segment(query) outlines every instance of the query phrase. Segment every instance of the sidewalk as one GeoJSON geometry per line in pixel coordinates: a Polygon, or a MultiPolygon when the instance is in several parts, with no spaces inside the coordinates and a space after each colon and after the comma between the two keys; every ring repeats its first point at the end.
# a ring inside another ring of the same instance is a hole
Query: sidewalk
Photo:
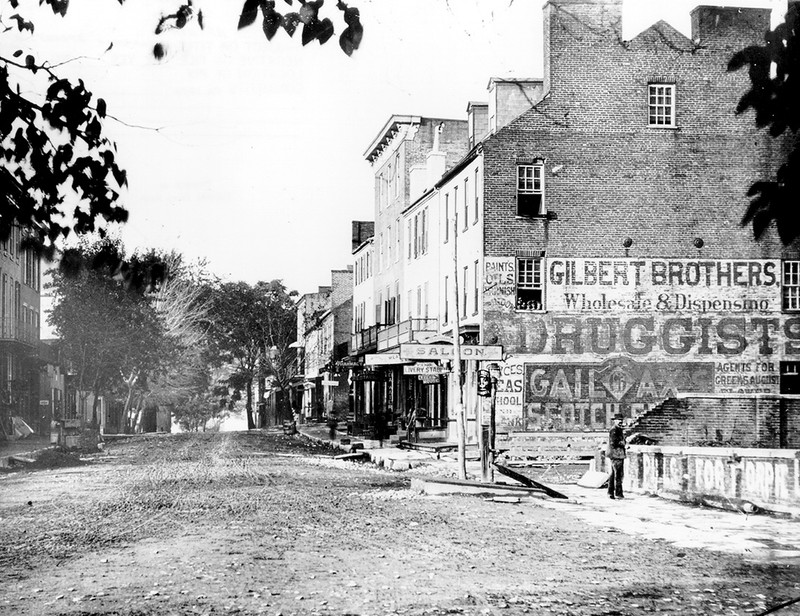
{"type": "Polygon", "coordinates": [[[14,440],[0,440],[0,467],[4,467],[8,466],[8,458],[14,456],[19,456],[26,457],[26,455],[52,447],[49,436],[32,435],[26,438],[14,440]]]}
{"type": "MultiPolygon", "coordinates": [[[[550,499],[536,499],[535,505],[567,513],[611,533],[618,532],[665,540],[679,548],[697,548],[738,555],[749,560],[779,564],[800,564],[800,520],[761,514],[748,514],[732,511],[685,504],[653,496],[627,493],[624,500],[610,500],[605,489],[584,488],[574,484],[554,484],[554,488],[568,496],[570,501],[550,499]]],[[[353,443],[361,443],[365,454],[373,462],[386,468],[400,470],[428,466],[442,475],[455,474],[456,464],[453,454],[442,455],[440,459],[434,454],[402,449],[373,441],[353,438],[347,446],[340,443],[341,438],[347,438],[340,434],[334,441],[330,441],[328,429],[325,425],[301,424],[298,431],[310,438],[340,447],[349,452],[353,443]]],[[[479,477],[481,468],[477,462],[468,461],[468,475],[479,477]]],[[[498,482],[506,479],[496,474],[498,482]]]]}
{"type": "Polygon", "coordinates": [[[307,423],[298,425],[298,432],[316,441],[327,443],[340,448],[345,452],[360,450],[375,464],[391,470],[407,470],[423,465],[427,465],[437,461],[436,454],[412,450],[401,449],[390,443],[388,439],[382,441],[357,437],[349,437],[339,432],[334,440],[330,440],[329,428],[323,424],[307,423]]]}

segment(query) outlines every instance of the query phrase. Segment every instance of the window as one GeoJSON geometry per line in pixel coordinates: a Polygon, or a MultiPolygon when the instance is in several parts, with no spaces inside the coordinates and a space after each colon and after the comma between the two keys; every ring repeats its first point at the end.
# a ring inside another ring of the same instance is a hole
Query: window
{"type": "Polygon", "coordinates": [[[379,236],[379,259],[378,272],[383,271],[384,265],[384,237],[382,232],[379,236]]]}
{"type": "Polygon", "coordinates": [[[395,241],[396,245],[395,256],[395,262],[399,261],[401,257],[401,228],[400,219],[398,218],[395,225],[396,233],[395,241]]]}
{"type": "Polygon", "coordinates": [[[392,227],[390,224],[387,228],[386,238],[387,240],[387,254],[386,267],[389,267],[393,259],[393,245],[394,241],[392,227]]]}
{"type": "Polygon", "coordinates": [[[457,233],[458,224],[457,223],[458,199],[458,186],[453,187],[453,205],[454,227],[454,233],[457,233]]]}
{"type": "Polygon", "coordinates": [[[410,319],[414,316],[412,312],[413,300],[413,290],[409,289],[407,292],[407,307],[408,319],[410,319]]]}
{"type": "Polygon", "coordinates": [[[447,243],[449,239],[449,219],[450,215],[449,208],[449,194],[445,194],[444,222],[444,243],[447,243]]]}
{"type": "Polygon", "coordinates": [[[394,167],[395,169],[394,192],[395,197],[399,196],[400,192],[400,186],[401,182],[400,175],[400,156],[398,152],[395,157],[395,163],[394,167]]]}
{"type": "Polygon", "coordinates": [[[423,301],[424,309],[423,318],[428,319],[429,315],[429,305],[428,301],[429,295],[429,283],[425,281],[423,288],[423,301]]]}
{"type": "Polygon", "coordinates": [[[780,394],[800,394],[800,363],[792,361],[791,362],[783,361],[780,364],[780,394]]]}
{"type": "Polygon", "coordinates": [[[417,287],[417,299],[416,316],[421,318],[422,314],[422,289],[421,287],[417,287]]]}
{"type": "Polygon", "coordinates": [[[468,228],[469,224],[468,212],[469,196],[468,187],[469,189],[469,179],[468,177],[464,179],[464,226],[463,228],[465,232],[468,228]]]}
{"type": "Polygon", "coordinates": [[[792,311],[800,311],[800,261],[784,261],[783,266],[783,310],[792,311]]]}
{"type": "Polygon", "coordinates": [[[461,314],[462,318],[466,318],[467,314],[468,294],[467,287],[468,289],[468,266],[464,266],[463,269],[462,292],[462,307],[461,314]]]}
{"type": "Polygon", "coordinates": [[[474,185],[473,189],[474,191],[474,219],[473,224],[477,224],[479,219],[479,189],[480,169],[476,167],[475,172],[474,185]]]}
{"type": "Polygon", "coordinates": [[[412,231],[412,227],[413,221],[409,218],[407,228],[407,244],[408,252],[407,259],[411,260],[413,254],[412,249],[413,251],[414,235],[412,231]]]}
{"type": "Polygon", "coordinates": [[[517,165],[517,215],[527,217],[543,216],[545,214],[543,180],[543,165],[538,164],[534,165],[517,165]]]}
{"type": "Polygon", "coordinates": [[[675,127],[675,84],[650,84],[648,87],[648,125],[652,127],[675,127]]]}
{"type": "Polygon", "coordinates": [[[516,310],[539,311],[543,309],[544,297],[544,293],[542,277],[542,259],[538,258],[517,258],[516,288],[516,310]]]}
{"type": "MultiPolygon", "coordinates": [[[[428,250],[428,235],[427,208],[415,213],[413,220],[413,227],[411,227],[411,221],[409,222],[411,234],[413,231],[413,257],[416,258],[426,254],[428,250]]],[[[410,243],[409,249],[411,252],[412,246],[410,243]]]]}
{"type": "Polygon", "coordinates": [[[473,314],[477,316],[479,309],[478,310],[479,302],[479,262],[477,259],[474,263],[474,281],[473,288],[474,292],[473,303],[473,314]]]}
{"type": "Polygon", "coordinates": [[[383,324],[390,325],[395,324],[398,313],[398,296],[390,296],[390,290],[387,286],[386,293],[386,299],[384,302],[384,319],[383,324]]]}
{"type": "Polygon", "coordinates": [[[444,302],[443,321],[446,325],[449,321],[449,277],[445,275],[444,284],[444,302]]]}
{"type": "Polygon", "coordinates": [[[422,254],[426,254],[428,250],[428,228],[427,211],[427,207],[421,211],[421,250],[422,254]]]}

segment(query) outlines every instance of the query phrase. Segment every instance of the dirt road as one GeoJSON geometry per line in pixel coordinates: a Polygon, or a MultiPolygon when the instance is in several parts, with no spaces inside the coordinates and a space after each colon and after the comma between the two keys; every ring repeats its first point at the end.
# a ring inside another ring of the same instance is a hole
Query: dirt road
{"type": "Polygon", "coordinates": [[[556,509],[489,501],[476,497],[427,497],[409,491],[410,475],[331,459],[333,452],[300,437],[255,433],[214,434],[146,436],[113,445],[84,464],[0,475],[0,614],[40,616],[62,614],[138,616],[180,614],[589,614],[756,614],[766,607],[800,594],[800,572],[796,566],[752,564],[735,557],[678,547],[585,523],[556,509]]]}

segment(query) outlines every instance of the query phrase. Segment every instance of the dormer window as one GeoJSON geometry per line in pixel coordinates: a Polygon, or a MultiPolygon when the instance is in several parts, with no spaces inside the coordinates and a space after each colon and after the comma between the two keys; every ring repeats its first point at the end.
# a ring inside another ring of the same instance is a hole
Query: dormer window
{"type": "Polygon", "coordinates": [[[650,84],[648,87],[648,126],[653,127],[662,127],[670,128],[676,126],[675,119],[675,84],[650,84]]]}
{"type": "Polygon", "coordinates": [[[544,216],[546,213],[544,201],[543,173],[544,168],[542,164],[533,164],[529,165],[517,165],[517,216],[528,217],[544,216]]]}

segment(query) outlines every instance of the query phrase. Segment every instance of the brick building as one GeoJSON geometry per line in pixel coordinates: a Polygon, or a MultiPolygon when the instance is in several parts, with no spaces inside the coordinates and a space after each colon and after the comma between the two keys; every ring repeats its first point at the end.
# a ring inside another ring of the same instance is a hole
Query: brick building
{"type": "MultiPolygon", "coordinates": [[[[752,114],[734,115],[737,103],[750,84],[745,71],[726,71],[733,52],[761,41],[770,24],[769,10],[699,6],[693,12],[690,38],[660,21],[627,42],[621,37],[622,0],[552,0],[544,5],[544,76],[540,79],[489,81],[489,102],[468,104],[468,152],[408,207],[407,214],[426,206],[438,219],[438,268],[426,268],[429,284],[440,288],[435,317],[439,336],[504,347],[495,408],[500,430],[605,431],[614,413],[622,413],[631,422],[656,422],[665,399],[681,398],[683,417],[693,417],[684,434],[711,434],[713,439],[786,446],[799,444],[796,402],[800,325],[800,258],[797,245],[783,247],[772,232],[756,243],[751,230],[739,224],[748,203],[747,191],[752,181],[773,176],[786,146],[756,128],[752,114]],[[706,412],[717,399],[719,408],[741,409],[724,424],[706,412]]],[[[483,403],[475,395],[477,362],[465,362],[465,401],[475,437],[483,403]]],[[[414,259],[405,254],[406,270],[414,259]]]]}
{"type": "Polygon", "coordinates": [[[532,108],[483,141],[485,283],[490,286],[512,271],[514,286],[499,284],[484,296],[483,341],[501,343],[512,358],[503,369],[514,377],[501,379],[507,393],[500,410],[506,424],[527,429],[601,429],[616,411],[635,419],[663,400],[681,394],[759,395],[780,393],[780,367],[795,353],[800,321],[783,309],[782,292],[796,268],[797,248],[783,248],[773,236],[755,243],[750,229],[739,225],[752,181],[772,175],[780,158],[780,144],[756,128],[752,116],[732,113],[749,82],[745,72],[727,73],[727,62],[735,51],[760,42],[769,26],[769,10],[699,6],[692,13],[691,39],[661,21],[627,42],[620,41],[621,1],[558,0],[545,5],[545,71],[542,97],[532,108]]]}

